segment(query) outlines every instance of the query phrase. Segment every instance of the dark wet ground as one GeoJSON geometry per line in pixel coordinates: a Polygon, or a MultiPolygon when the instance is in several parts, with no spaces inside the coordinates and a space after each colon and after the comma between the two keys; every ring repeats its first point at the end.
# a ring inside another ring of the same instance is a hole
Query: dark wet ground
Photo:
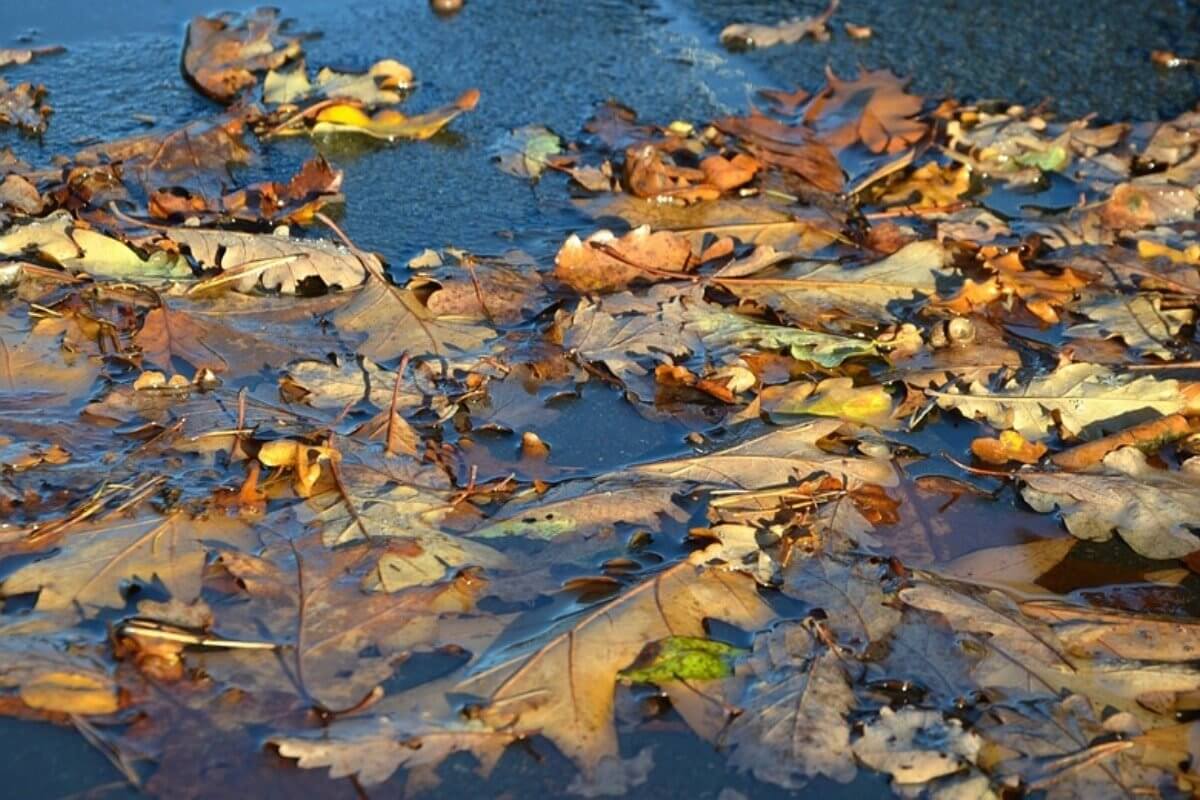
{"type": "MultiPolygon", "coordinates": [[[[489,149],[506,129],[529,123],[543,123],[570,137],[603,99],[615,97],[653,121],[702,120],[747,108],[758,86],[819,88],[826,63],[845,76],[861,65],[912,75],[918,93],[966,98],[1003,98],[1031,105],[1047,99],[1065,116],[1095,113],[1106,119],[1152,119],[1176,114],[1195,104],[1200,74],[1187,69],[1163,72],[1148,61],[1153,48],[1193,55],[1200,28],[1200,3],[1165,0],[1151,2],[1019,0],[1005,2],[846,0],[836,16],[834,40],[732,55],[717,44],[718,31],[732,21],[769,21],[819,11],[819,2],[732,0],[469,0],[463,14],[445,20],[431,14],[424,0],[326,3],[284,2],[283,11],[322,36],[306,44],[309,65],[361,70],[380,57],[396,57],[411,66],[423,84],[408,105],[416,111],[442,104],[472,86],[482,90],[480,107],[433,141],[385,146],[340,144],[324,153],[345,171],[345,229],[361,246],[380,252],[397,269],[423,248],[451,245],[486,254],[521,248],[545,264],[566,234],[592,226],[569,205],[556,175],[533,187],[496,170],[489,149]],[[840,29],[844,21],[871,25],[876,35],[866,42],[851,41],[840,29]]],[[[115,138],[148,130],[133,114],[153,115],[160,129],[169,129],[218,110],[187,87],[177,66],[186,18],[222,8],[207,0],[130,0],[119,5],[82,0],[41,3],[0,0],[0,47],[15,46],[28,34],[36,44],[66,44],[68,53],[4,71],[6,80],[44,82],[56,114],[43,141],[0,132],[0,146],[11,145],[26,159],[40,164],[87,141],[115,138]]],[[[0,719],[0,768],[6,797],[125,796],[120,775],[73,731],[0,719]]],[[[595,387],[569,417],[594,420],[588,430],[549,421],[546,434],[561,462],[592,471],[683,449],[681,428],[642,420],[607,389],[595,387]]],[[[681,729],[656,737],[656,776],[640,790],[647,796],[716,796],[725,786],[758,798],[780,792],[732,775],[681,729]]],[[[523,796],[560,793],[571,772],[563,763],[540,763],[515,752],[508,754],[488,791],[523,796]]],[[[263,172],[286,174],[312,152],[309,140],[294,140],[269,146],[263,172]]],[[[813,794],[848,797],[879,794],[884,786],[867,780],[847,787],[813,786],[813,794]]],[[[445,792],[478,791],[468,772],[450,764],[445,792]]],[[[223,4],[237,11],[255,4],[240,1],[223,4]]],[[[645,742],[627,741],[631,753],[645,742]]]]}

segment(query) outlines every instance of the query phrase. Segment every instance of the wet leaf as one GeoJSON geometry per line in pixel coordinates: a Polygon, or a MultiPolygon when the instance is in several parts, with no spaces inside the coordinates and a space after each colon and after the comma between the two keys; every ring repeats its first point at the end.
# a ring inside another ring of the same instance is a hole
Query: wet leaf
{"type": "Polygon", "coordinates": [[[707,639],[683,636],[671,636],[661,641],[650,644],[632,665],[617,674],[620,679],[633,683],[649,683],[660,684],[675,680],[686,681],[706,681],[722,679],[733,674],[733,660],[748,651],[731,645],[707,639]]]}
{"type": "Polygon", "coordinates": [[[839,0],[832,0],[827,8],[820,14],[810,17],[799,18],[774,25],[743,23],[729,25],[721,31],[720,38],[725,45],[749,47],[766,48],[781,44],[795,44],[810,36],[817,41],[826,41],[829,37],[827,23],[838,7],[839,0]]]}
{"type": "Polygon", "coordinates": [[[1080,539],[1105,541],[1117,533],[1138,553],[1149,558],[1179,558],[1200,548],[1200,538],[1192,532],[1200,504],[1200,485],[1195,478],[1196,464],[1185,463],[1184,468],[1177,472],[1156,469],[1148,465],[1144,455],[1134,448],[1122,448],[1103,457],[1104,473],[1098,474],[1033,473],[1021,476],[1026,485],[1022,492],[1024,499],[1038,511],[1059,510],[1069,531],[1080,539]]]}
{"type": "Polygon", "coordinates": [[[831,378],[816,384],[789,384],[781,386],[764,388],[759,397],[762,410],[777,414],[804,414],[831,417],[881,428],[893,427],[895,423],[892,418],[893,402],[891,395],[881,386],[854,387],[851,378],[831,378]]]}
{"type": "Polygon", "coordinates": [[[1172,357],[1174,339],[1182,327],[1194,321],[1194,312],[1190,309],[1164,310],[1161,306],[1161,297],[1157,295],[1141,294],[1131,298],[1111,295],[1096,295],[1077,305],[1076,310],[1090,318],[1092,323],[1074,325],[1067,330],[1067,336],[1074,337],[1122,338],[1125,344],[1136,352],[1168,359],[1172,357]]]}
{"type": "Polygon", "coordinates": [[[221,270],[220,283],[210,279],[206,285],[227,285],[243,292],[250,292],[259,287],[296,295],[304,279],[317,277],[327,286],[351,290],[366,281],[368,267],[364,266],[358,255],[327,241],[303,239],[277,234],[269,235],[184,227],[169,228],[164,235],[184,249],[205,268],[221,270]]]}
{"type": "Polygon", "coordinates": [[[1081,363],[1064,365],[1051,374],[1034,379],[1023,385],[1017,381],[1010,381],[1002,392],[993,392],[975,382],[966,393],[955,390],[928,393],[944,408],[955,408],[968,417],[982,417],[999,429],[1011,428],[1030,441],[1044,439],[1055,423],[1055,416],[1065,433],[1074,436],[1132,414],[1168,415],[1188,409],[1190,401],[1181,393],[1179,381],[1115,374],[1101,366],[1081,363]]]}
{"type": "Polygon", "coordinates": [[[20,699],[31,708],[54,712],[83,715],[96,715],[111,714],[119,709],[120,703],[116,687],[107,677],[83,673],[61,672],[45,672],[20,686],[20,699]]]}
{"type": "Polygon", "coordinates": [[[463,113],[472,110],[478,102],[479,92],[473,89],[465,92],[453,103],[418,115],[408,116],[393,109],[385,109],[368,116],[357,104],[341,103],[323,108],[316,116],[311,131],[314,135],[354,133],[388,141],[407,139],[428,139],[436,134],[452,121],[463,113]]]}
{"type": "Polygon", "coordinates": [[[876,263],[858,267],[847,267],[840,264],[818,265],[760,283],[751,280],[744,283],[730,282],[727,287],[739,296],[776,309],[788,318],[804,323],[835,318],[841,314],[860,319],[894,319],[897,306],[919,295],[934,295],[939,280],[949,277],[950,272],[945,269],[946,253],[934,240],[909,243],[895,253],[876,263]]]}
{"type": "Polygon", "coordinates": [[[52,109],[45,101],[46,90],[44,86],[24,83],[13,86],[0,78],[0,126],[13,126],[21,129],[28,134],[39,135],[46,131],[52,109]]]}
{"type": "Polygon", "coordinates": [[[632,473],[684,482],[752,489],[781,485],[819,473],[886,486],[895,484],[896,476],[888,462],[874,459],[838,456],[823,452],[815,444],[821,439],[832,434],[841,424],[840,420],[819,420],[783,428],[723,450],[672,461],[648,464],[633,468],[632,473]]]}
{"type": "Polygon", "coordinates": [[[674,636],[702,637],[704,618],[714,616],[732,624],[756,625],[773,615],[757,595],[752,581],[739,575],[699,569],[685,562],[649,579],[588,614],[528,653],[515,653],[500,663],[507,662],[498,685],[490,673],[468,678],[462,687],[477,691],[481,680],[494,685],[481,712],[481,720],[502,730],[539,730],[586,771],[596,768],[604,757],[617,754],[616,732],[612,720],[615,685],[622,670],[633,664],[646,643],[674,636]],[[611,636],[614,629],[622,632],[618,637],[611,636]]]}
{"type": "Polygon", "coordinates": [[[578,482],[565,484],[534,498],[514,498],[481,526],[471,531],[472,536],[486,538],[509,536],[524,536],[537,539],[549,539],[567,535],[582,536],[601,528],[621,522],[658,527],[660,515],[679,520],[684,518],[683,510],[672,500],[680,487],[673,483],[642,480],[626,481],[618,479],[596,483],[578,482]]]}
{"type": "Polygon", "coordinates": [[[1017,431],[1004,431],[996,438],[980,437],[971,442],[971,452],[985,463],[1003,465],[1014,461],[1024,464],[1036,464],[1047,451],[1045,444],[1029,442],[1017,431]]]}
{"type": "Polygon", "coordinates": [[[879,719],[865,727],[863,735],[853,743],[854,755],[871,768],[889,773],[898,784],[921,784],[966,769],[976,758],[982,742],[976,734],[963,730],[961,722],[955,719],[944,719],[940,712],[905,708],[897,712],[885,706],[880,711],[879,719]]]}
{"type": "Polygon", "coordinates": [[[529,125],[514,130],[505,135],[495,146],[500,169],[507,174],[536,180],[544,171],[550,158],[562,152],[562,142],[559,136],[543,126],[529,125]]]}
{"type": "MultiPolygon", "coordinates": [[[[199,596],[205,553],[198,535],[184,514],[165,517],[150,516],[134,520],[121,519],[75,531],[61,545],[58,553],[17,570],[3,581],[0,588],[7,595],[38,591],[37,608],[44,610],[87,609],[99,606],[120,608],[126,605],[120,582],[134,579],[149,583],[158,580],[177,598],[186,602],[199,596]]],[[[226,536],[240,537],[240,529],[235,523],[224,526],[226,536]]]]}
{"type": "Polygon", "coordinates": [[[260,8],[242,17],[229,14],[212,17],[196,17],[189,23],[183,56],[183,72],[203,94],[219,102],[230,103],[259,82],[258,74],[280,66],[301,54],[300,40],[285,36],[281,31],[282,22],[276,9],[260,8]]]}
{"type": "Polygon", "coordinates": [[[828,89],[811,103],[805,113],[805,122],[813,126],[832,148],[841,149],[860,141],[871,151],[877,153],[898,153],[918,141],[928,130],[928,124],[911,118],[921,112],[922,98],[904,92],[907,81],[897,77],[888,70],[862,71],[855,81],[843,81],[827,68],[828,89]]]}
{"type": "Polygon", "coordinates": [[[606,230],[597,231],[582,241],[574,234],[563,244],[555,258],[554,276],[579,293],[609,292],[620,291],[636,281],[651,283],[670,277],[669,273],[684,273],[694,260],[692,248],[686,240],[669,231],[652,232],[648,226],[641,226],[619,238],[606,230]]]}

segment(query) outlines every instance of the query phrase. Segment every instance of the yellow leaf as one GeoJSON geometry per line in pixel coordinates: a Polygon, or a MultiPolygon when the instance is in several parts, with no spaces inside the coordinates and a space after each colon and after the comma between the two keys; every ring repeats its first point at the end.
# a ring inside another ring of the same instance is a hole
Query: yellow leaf
{"type": "Polygon", "coordinates": [[[1006,430],[1000,434],[998,438],[976,438],[971,445],[972,454],[988,463],[1001,465],[1013,461],[1028,464],[1034,464],[1046,453],[1047,447],[1041,443],[1031,443],[1016,431],[1006,430]]]}
{"type": "Polygon", "coordinates": [[[318,124],[323,122],[338,125],[365,127],[371,125],[372,119],[357,106],[345,103],[339,103],[323,109],[316,117],[318,124]]]}
{"type": "Polygon", "coordinates": [[[109,714],[117,711],[120,705],[116,686],[104,676],[60,671],[42,673],[20,687],[19,693],[22,700],[29,707],[41,710],[72,714],[89,715],[109,714]]]}
{"type": "Polygon", "coordinates": [[[302,497],[310,496],[313,488],[321,473],[321,462],[336,460],[339,456],[334,449],[324,446],[317,446],[290,440],[277,440],[263,444],[256,458],[265,466],[293,470],[296,493],[302,497]]]}
{"type": "Polygon", "coordinates": [[[1182,250],[1176,249],[1158,242],[1147,240],[1139,240],[1137,248],[1139,256],[1144,259],[1151,259],[1159,257],[1166,257],[1173,263],[1180,263],[1196,265],[1200,264],[1200,245],[1193,244],[1182,250]]]}

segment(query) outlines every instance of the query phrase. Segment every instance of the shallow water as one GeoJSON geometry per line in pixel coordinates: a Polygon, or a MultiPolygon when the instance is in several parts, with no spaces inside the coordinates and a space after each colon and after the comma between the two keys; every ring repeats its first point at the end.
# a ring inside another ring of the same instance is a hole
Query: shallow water
{"type": "MultiPolygon", "coordinates": [[[[947,0],[846,2],[837,20],[871,24],[877,36],[860,44],[837,35],[833,42],[730,55],[716,43],[716,33],[728,22],[749,18],[761,21],[817,11],[815,3],[738,0],[469,1],[462,15],[438,19],[421,0],[393,3],[369,0],[334,5],[307,0],[284,3],[283,12],[322,36],[306,44],[309,64],[361,70],[380,57],[394,56],[411,66],[423,84],[410,105],[418,110],[438,105],[474,85],[484,93],[479,109],[430,142],[381,146],[316,143],[345,174],[344,228],[362,247],[380,252],[395,271],[424,248],[451,245],[487,255],[520,248],[545,265],[566,235],[592,226],[568,201],[555,175],[532,187],[497,171],[490,147],[506,129],[535,122],[570,136],[605,98],[616,98],[653,120],[702,119],[744,110],[760,85],[819,87],[826,62],[844,76],[860,64],[912,74],[917,92],[965,97],[1002,97],[1033,105],[1049,96],[1065,115],[1096,113],[1110,119],[1149,119],[1179,113],[1195,99],[1200,81],[1192,70],[1158,71],[1147,60],[1150,49],[1188,50],[1200,29],[1200,5],[1162,0],[1131,7],[1117,0],[1090,3],[1084,15],[1076,4],[1035,2],[975,3],[947,0]]],[[[13,46],[27,33],[36,44],[64,43],[69,52],[5,71],[7,80],[45,82],[55,114],[42,141],[0,131],[0,142],[36,164],[91,141],[174,127],[217,110],[183,82],[177,67],[184,23],[191,14],[219,10],[206,0],[126,2],[117,9],[83,0],[38,4],[0,0],[0,47],[13,46]],[[155,117],[153,128],[129,116],[134,112],[155,117]]],[[[580,398],[562,400],[532,427],[555,446],[550,464],[579,476],[688,451],[685,425],[643,420],[615,390],[590,383],[580,398]]],[[[11,797],[128,796],[120,774],[75,732],[47,725],[0,719],[0,769],[11,797]]],[[[656,776],[636,792],[642,796],[716,797],[725,787],[759,798],[786,793],[729,773],[669,714],[654,737],[656,776]]],[[[493,793],[559,795],[573,770],[549,747],[540,747],[541,761],[510,749],[488,789],[493,793]]],[[[312,152],[308,140],[270,144],[258,173],[288,174],[312,152]]],[[[865,776],[850,786],[813,783],[810,796],[855,797],[883,792],[883,783],[865,776]]],[[[1049,197],[995,196],[996,208],[1015,215],[1026,205],[1070,203],[1067,191],[1049,197]]],[[[465,766],[453,761],[444,769],[446,794],[479,788],[465,766]]],[[[984,506],[966,498],[939,525],[966,527],[984,506]]],[[[939,560],[991,544],[983,534],[956,538],[939,560]]],[[[1030,516],[1029,538],[1058,528],[1052,518],[1030,516]]],[[[326,782],[328,796],[354,796],[349,784],[326,782]]],[[[512,439],[479,437],[482,447],[512,448],[512,439]]],[[[630,756],[647,743],[639,733],[622,741],[630,756]]],[[[916,447],[961,448],[969,432],[958,443],[913,442],[916,447]]],[[[931,516],[944,500],[913,505],[931,516]]],[[[256,5],[241,1],[224,4],[236,10],[256,5]]]]}

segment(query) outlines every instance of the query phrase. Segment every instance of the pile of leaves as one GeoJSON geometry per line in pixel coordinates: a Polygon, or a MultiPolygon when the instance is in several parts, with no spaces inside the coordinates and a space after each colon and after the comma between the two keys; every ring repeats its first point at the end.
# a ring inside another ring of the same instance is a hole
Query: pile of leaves
{"type": "Polygon", "coordinates": [[[366,787],[393,779],[414,792],[437,785],[441,763],[456,753],[486,776],[501,760],[555,748],[579,770],[570,791],[618,794],[647,780],[654,752],[622,749],[622,734],[680,720],[734,770],[788,789],[876,772],[902,793],[937,796],[1190,794],[1200,784],[1196,748],[1200,486],[1196,344],[1200,116],[1146,124],[1064,122],[1025,108],[925,101],[885,70],[764,95],[746,116],[652,124],[614,102],[600,107],[574,142],[538,125],[516,129],[496,145],[498,169],[558,188],[595,220],[550,258],[428,250],[399,271],[342,236],[333,218],[342,195],[341,171],[318,156],[278,181],[228,185],[274,136],[428,138],[477,103],[478,91],[422,115],[398,111],[415,81],[405,65],[385,58],[361,75],[306,70],[301,40],[271,11],[193,20],[182,60],[189,81],[228,110],[178,131],[95,145],[41,169],[0,154],[0,553],[5,557],[0,622],[0,712],[76,726],[135,785],[156,795],[201,796],[234,780],[261,788],[324,774],[366,787]],[[606,386],[643,417],[691,431],[674,456],[587,475],[561,465],[535,429],[546,417],[584,413],[568,399],[606,386]]]}

